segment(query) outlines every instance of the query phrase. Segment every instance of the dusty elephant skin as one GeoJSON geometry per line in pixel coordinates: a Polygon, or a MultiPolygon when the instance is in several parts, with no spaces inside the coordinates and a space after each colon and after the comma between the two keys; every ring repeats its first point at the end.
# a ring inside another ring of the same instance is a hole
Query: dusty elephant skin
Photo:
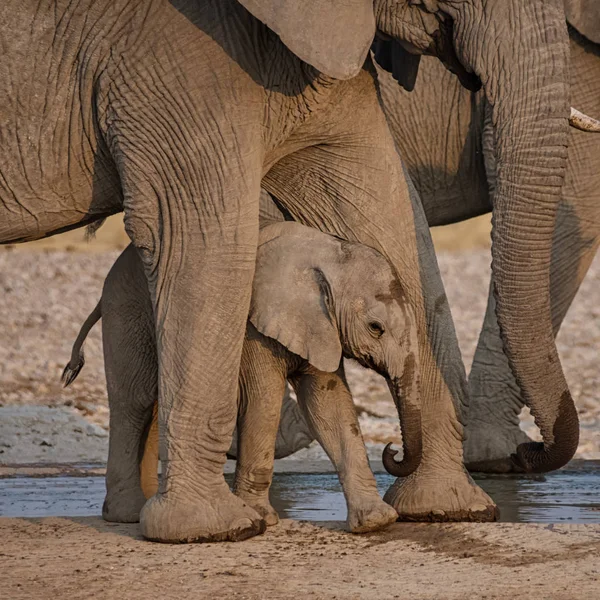
{"type": "MultiPolygon", "coordinates": [[[[321,443],[336,468],[347,501],[349,530],[358,533],[375,530],[396,521],[396,510],[381,500],[369,465],[352,397],[345,376],[342,357],[352,358],[385,376],[396,403],[403,432],[403,460],[398,464],[392,459],[388,466],[395,476],[407,476],[418,468],[422,455],[421,410],[417,335],[414,317],[401,285],[385,258],[369,247],[343,241],[299,224],[271,221],[261,229],[248,326],[241,361],[235,494],[259,513],[269,526],[278,523],[278,516],[268,498],[286,378],[292,382],[311,434],[321,443]]],[[[106,521],[137,522],[145,498],[157,492],[158,432],[153,412],[157,386],[157,361],[154,335],[151,327],[152,309],[148,292],[136,282],[143,279],[143,266],[133,245],[128,247],[116,262],[107,277],[100,302],[82,327],[64,374],[65,383],[72,383],[84,364],[82,345],[92,325],[102,317],[104,353],[111,421],[109,453],[103,514],[106,521]]]]}
{"type": "MultiPolygon", "coordinates": [[[[430,58],[423,58],[418,81],[412,94],[404,93],[386,73],[380,73],[383,103],[395,139],[405,159],[411,178],[419,192],[429,224],[433,226],[455,222],[490,211],[504,162],[495,155],[495,135],[492,108],[484,93],[472,93],[462,88],[458,79],[430,58]]],[[[510,458],[519,445],[531,441],[519,427],[519,414],[525,402],[542,421],[556,418],[557,407],[552,404],[549,388],[540,387],[540,398],[532,405],[519,387],[504,351],[496,314],[496,303],[490,287],[487,311],[469,378],[470,402],[466,432],[465,459],[469,469],[490,472],[506,472],[523,469],[510,458]]],[[[547,231],[552,234],[550,274],[552,327],[555,336],[596,252],[600,237],[600,138],[571,129],[569,139],[566,179],[559,201],[555,225],[547,231]]],[[[600,29],[600,17],[595,4],[584,0],[568,0],[565,4],[569,24],[571,101],[588,114],[600,114],[600,39],[595,39],[600,29]]],[[[546,347],[537,335],[531,336],[531,328],[523,328],[536,347],[531,354],[545,352],[546,347]]],[[[535,244],[540,244],[539,228],[536,220],[535,244]]],[[[523,265],[525,273],[532,265],[523,265]]]]}
{"type": "MultiPolygon", "coordinates": [[[[406,44],[414,52],[434,52],[454,70],[475,73],[494,106],[493,120],[501,131],[497,151],[513,169],[498,171],[494,266],[507,277],[496,281],[497,310],[513,368],[528,399],[552,389],[551,405],[568,392],[554,347],[549,307],[543,285],[535,284],[536,302],[502,282],[547,274],[551,232],[565,169],[569,111],[567,81],[568,39],[559,0],[447,0],[419,5],[402,0],[353,0],[349,3],[277,2],[266,0],[151,1],[99,0],[9,0],[0,6],[0,113],[7,116],[1,130],[0,243],[25,241],[83,225],[123,210],[127,231],[142,258],[153,305],[159,362],[159,415],[165,472],[159,491],[142,509],[141,528],[145,537],[167,541],[220,538],[224,532],[246,529],[254,534],[264,526],[259,515],[230,493],[221,473],[236,416],[236,386],[257,247],[260,180],[296,221],[379,250],[397,272],[417,318],[423,395],[423,460],[417,472],[394,492],[392,503],[402,517],[440,511],[465,517],[492,501],[469,480],[462,463],[462,412],[466,399],[466,378],[422,208],[416,194],[412,195],[379,103],[374,70],[365,57],[376,29],[406,44]],[[531,229],[517,225],[525,207],[534,212],[538,238],[549,241],[543,249],[531,248],[531,229]],[[533,326],[543,352],[534,353],[519,343],[519,332],[533,326]],[[520,268],[521,256],[538,257],[528,270],[520,268]],[[540,369],[539,356],[552,359],[540,369]],[[434,482],[442,472],[444,489],[434,482]]],[[[546,452],[528,449],[521,459],[536,470],[566,462],[574,449],[571,431],[556,429],[550,415],[541,422],[546,452]]]]}

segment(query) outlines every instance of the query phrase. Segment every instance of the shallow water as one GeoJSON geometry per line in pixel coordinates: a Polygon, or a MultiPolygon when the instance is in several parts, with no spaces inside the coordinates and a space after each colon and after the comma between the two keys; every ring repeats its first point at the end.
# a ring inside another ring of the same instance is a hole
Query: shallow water
{"type": "MultiPolygon", "coordinates": [[[[529,477],[501,476],[474,476],[475,481],[494,499],[500,509],[500,522],[547,522],[600,523],[600,467],[592,470],[562,471],[542,476],[529,477]]],[[[293,519],[314,521],[345,520],[346,508],[340,486],[334,474],[315,475],[279,474],[272,486],[272,502],[279,514],[293,519]]],[[[379,491],[382,495],[395,479],[387,474],[376,474],[379,491]]]]}
{"type": "MultiPolygon", "coordinates": [[[[600,463],[589,461],[575,467],[544,475],[534,476],[474,476],[476,480],[498,504],[503,522],[537,522],[600,523],[600,463]]],[[[83,516],[100,515],[105,491],[104,477],[77,477],[59,476],[55,477],[19,477],[0,479],[0,516],[15,517],[83,516]]],[[[271,490],[272,503],[282,518],[315,521],[343,521],[346,517],[345,501],[336,475],[331,473],[318,474],[276,473],[271,490]]],[[[375,475],[382,495],[393,481],[393,477],[382,473],[375,475]]],[[[233,475],[226,475],[230,483],[233,475]]]]}

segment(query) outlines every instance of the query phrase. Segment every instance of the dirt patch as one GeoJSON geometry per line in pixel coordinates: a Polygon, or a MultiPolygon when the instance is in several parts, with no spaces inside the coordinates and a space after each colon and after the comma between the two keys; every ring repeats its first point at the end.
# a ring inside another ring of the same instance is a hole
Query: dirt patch
{"type": "Polygon", "coordinates": [[[263,535],[241,543],[171,546],[142,541],[137,525],[108,524],[97,518],[49,519],[0,519],[3,594],[8,598],[84,598],[123,597],[133,600],[146,597],[169,598],[203,597],[256,599],[260,598],[377,599],[397,598],[426,599],[503,598],[520,599],[541,598],[552,600],[596,597],[600,585],[598,561],[599,526],[558,526],[479,524],[433,525],[396,524],[384,533],[359,536],[343,533],[337,523],[322,525],[285,521],[263,535]],[[503,548],[521,548],[514,561],[502,560],[503,548]],[[526,555],[542,552],[549,560],[533,562],[526,555]],[[577,544],[587,547],[585,552],[572,552],[577,544]]]}
{"type": "Polygon", "coordinates": [[[479,524],[471,527],[467,524],[443,524],[436,528],[422,523],[418,523],[367,535],[373,545],[377,545],[396,542],[400,539],[418,544],[426,551],[445,555],[453,559],[463,559],[470,558],[481,564],[516,567],[570,559],[585,558],[589,555],[600,557],[600,538],[597,531],[589,530],[584,526],[576,526],[524,524],[516,530],[513,524],[479,524]],[[558,544],[557,535],[567,536],[558,544]]]}

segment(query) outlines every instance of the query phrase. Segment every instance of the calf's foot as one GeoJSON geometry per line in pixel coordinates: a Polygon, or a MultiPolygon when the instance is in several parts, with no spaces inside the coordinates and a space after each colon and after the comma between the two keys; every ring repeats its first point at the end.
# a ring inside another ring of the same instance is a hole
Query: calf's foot
{"type": "Polygon", "coordinates": [[[348,527],[352,533],[364,533],[378,530],[388,526],[396,521],[398,517],[396,510],[378,496],[375,498],[367,498],[354,501],[348,502],[348,508],[347,523],[348,527]]]}
{"type": "Polygon", "coordinates": [[[267,527],[273,526],[279,524],[279,516],[277,512],[270,503],[268,498],[259,498],[255,496],[245,494],[235,491],[236,495],[257,512],[264,520],[267,527]]]}

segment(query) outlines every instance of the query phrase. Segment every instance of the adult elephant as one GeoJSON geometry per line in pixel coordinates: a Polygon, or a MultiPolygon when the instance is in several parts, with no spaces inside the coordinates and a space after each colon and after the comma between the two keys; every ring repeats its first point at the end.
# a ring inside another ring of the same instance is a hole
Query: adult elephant
{"type": "MultiPolygon", "coordinates": [[[[511,255],[512,275],[494,261],[494,272],[484,321],[469,378],[471,401],[466,429],[465,460],[469,469],[490,472],[522,471],[523,464],[510,458],[520,444],[531,441],[519,427],[519,415],[524,403],[532,406],[546,441],[559,430],[569,431],[571,449],[577,444],[577,422],[554,379],[556,358],[548,335],[555,336],[598,247],[600,236],[600,138],[571,129],[569,138],[566,182],[553,210],[546,203],[547,189],[555,183],[549,175],[554,156],[532,160],[538,143],[545,144],[544,129],[523,127],[517,134],[527,144],[519,154],[506,153],[499,138],[498,110],[485,92],[470,92],[460,85],[459,79],[428,58],[424,58],[413,93],[402,91],[388,74],[380,71],[382,97],[388,121],[412,179],[421,197],[429,225],[436,226],[460,221],[494,210],[493,254],[496,258],[506,240],[498,230],[509,217],[516,232],[529,238],[520,252],[511,255]],[[513,286],[513,295],[522,297],[521,330],[513,331],[513,340],[508,339],[505,354],[498,324],[505,319],[505,307],[495,305],[494,284],[499,292],[507,285],[513,286]],[[513,186],[524,169],[530,174],[530,185],[521,191],[508,214],[501,194],[507,177],[513,186]],[[532,389],[520,370],[510,367],[516,351],[528,355],[531,378],[539,383],[532,389]],[[551,303],[546,300],[548,268],[550,265],[551,303]],[[558,430],[549,431],[546,424],[554,423],[558,430]],[[552,330],[546,328],[550,309],[552,330]],[[536,313],[545,315],[543,321],[536,318],[536,313]]],[[[600,5],[592,0],[566,0],[565,7],[569,24],[571,101],[590,115],[600,113],[600,5]]],[[[556,468],[563,461],[549,461],[534,470],[556,468]]],[[[519,109],[516,122],[526,122],[528,108],[519,109]]],[[[529,81],[522,80],[522,87],[529,87],[529,81]]]]}
{"type": "MultiPolygon", "coordinates": [[[[498,287],[498,310],[513,365],[536,413],[543,387],[538,378],[540,365],[519,333],[524,325],[545,345],[546,376],[553,384],[547,404],[562,407],[561,420],[541,411],[545,446],[520,448],[520,462],[530,470],[560,465],[572,456],[576,414],[557,356],[543,286],[535,288],[541,299],[530,302],[529,290],[505,282],[548,271],[550,237],[565,171],[569,112],[567,78],[568,38],[559,0],[447,0],[416,2],[405,0],[352,0],[342,3],[313,0],[5,0],[0,8],[0,114],[4,115],[0,136],[0,243],[23,241],[78,227],[123,210],[127,232],[142,257],[154,306],[159,369],[159,415],[164,475],[158,494],[148,501],[141,513],[142,534],[151,539],[173,542],[242,539],[263,531],[264,521],[229,491],[221,472],[236,418],[236,384],[257,246],[260,182],[297,221],[379,250],[393,266],[408,291],[419,329],[425,430],[422,465],[405,483],[395,485],[387,497],[403,518],[492,518],[494,504],[469,478],[462,464],[462,407],[466,394],[466,379],[422,208],[411,203],[405,175],[379,103],[374,69],[366,57],[376,30],[403,43],[411,52],[434,52],[468,82],[478,76],[494,108],[498,148],[506,164],[520,167],[498,172],[496,270],[504,276],[498,287]],[[530,252],[533,224],[545,223],[537,236],[546,241],[525,269],[521,258],[530,252]],[[533,215],[528,227],[522,226],[520,216],[526,207],[533,215]]],[[[400,78],[410,82],[415,73],[403,72],[400,78]]],[[[415,64],[405,59],[400,71],[415,64]]]]}

